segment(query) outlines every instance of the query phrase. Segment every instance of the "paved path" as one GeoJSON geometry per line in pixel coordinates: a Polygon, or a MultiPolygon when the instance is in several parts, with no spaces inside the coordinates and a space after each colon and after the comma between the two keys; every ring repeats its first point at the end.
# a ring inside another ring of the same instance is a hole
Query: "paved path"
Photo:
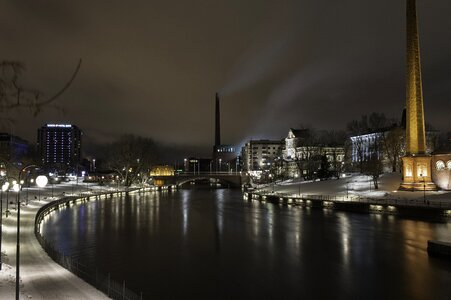
{"type": "MultiPolygon", "coordinates": [[[[20,270],[21,284],[20,299],[108,299],[105,295],[53,261],[44,251],[36,239],[34,233],[34,222],[36,213],[41,206],[52,200],[43,198],[51,195],[51,188],[47,187],[45,192],[41,193],[42,201],[34,200],[30,201],[28,205],[21,208],[21,266],[20,270]]],[[[10,209],[11,213],[8,217],[3,219],[3,235],[2,252],[6,252],[6,257],[7,263],[0,272],[0,299],[14,299],[15,295],[16,232],[16,223],[17,217],[16,210],[10,209]]],[[[67,184],[63,184],[54,187],[54,195],[61,196],[63,191],[69,194],[72,190],[72,186],[67,184]]],[[[29,197],[31,200],[38,192],[30,190],[29,197]]],[[[21,192],[21,196],[25,198],[25,192],[21,192]]],[[[16,193],[10,193],[10,201],[12,195],[16,196],[16,193]]],[[[86,189],[86,185],[82,187],[86,189]]]]}

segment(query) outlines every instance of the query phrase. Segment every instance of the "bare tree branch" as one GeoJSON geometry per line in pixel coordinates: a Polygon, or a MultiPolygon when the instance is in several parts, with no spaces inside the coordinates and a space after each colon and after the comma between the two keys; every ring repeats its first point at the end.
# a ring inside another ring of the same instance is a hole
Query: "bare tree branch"
{"type": "Polygon", "coordinates": [[[0,113],[8,112],[14,109],[29,107],[35,115],[41,111],[42,107],[56,100],[70,87],[77,75],[81,66],[82,60],[80,59],[71,77],[61,90],[51,97],[43,100],[41,100],[43,93],[36,89],[23,87],[18,80],[25,69],[25,67],[22,63],[15,61],[4,61],[0,62],[0,113]]]}

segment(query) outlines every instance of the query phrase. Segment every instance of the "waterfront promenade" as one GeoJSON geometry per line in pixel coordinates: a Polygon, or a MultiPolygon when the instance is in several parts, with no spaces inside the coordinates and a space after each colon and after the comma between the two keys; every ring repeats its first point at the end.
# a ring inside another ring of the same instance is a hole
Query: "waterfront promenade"
{"type": "MultiPolygon", "coordinates": [[[[21,280],[20,289],[20,299],[108,299],[105,295],[53,261],[42,248],[35,237],[34,230],[35,216],[40,207],[51,201],[52,187],[48,186],[39,193],[37,189],[30,189],[28,194],[29,204],[21,206],[21,252],[20,275],[21,280]],[[35,199],[40,194],[41,200],[35,199]]],[[[2,254],[3,267],[0,273],[0,299],[15,299],[16,249],[16,227],[17,213],[12,204],[8,218],[3,217],[3,231],[2,254]]],[[[54,185],[54,199],[61,198],[63,194],[86,191],[86,184],[76,186],[69,184],[54,185]]],[[[26,200],[26,193],[25,188],[21,193],[21,200],[26,200]]],[[[10,192],[10,201],[16,197],[16,193],[10,192]]],[[[88,188],[95,190],[102,187],[92,186],[88,188]]]]}
{"type": "Polygon", "coordinates": [[[277,199],[290,203],[296,203],[300,200],[312,200],[324,202],[337,203],[384,205],[405,207],[428,208],[435,208],[449,210],[451,209],[451,191],[418,191],[414,192],[408,191],[397,191],[401,183],[401,178],[400,174],[394,173],[389,174],[384,174],[379,181],[379,188],[376,190],[369,176],[359,175],[355,175],[344,178],[327,180],[328,181],[302,182],[285,182],[263,186],[250,192],[248,196],[254,199],[277,199]]]}

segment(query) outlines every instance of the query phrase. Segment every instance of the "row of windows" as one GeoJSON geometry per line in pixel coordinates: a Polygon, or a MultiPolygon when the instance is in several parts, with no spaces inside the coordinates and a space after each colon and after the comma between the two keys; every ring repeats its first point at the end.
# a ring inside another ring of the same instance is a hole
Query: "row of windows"
{"type": "Polygon", "coordinates": [[[451,160],[449,160],[445,165],[445,162],[441,160],[438,160],[436,163],[436,169],[440,171],[440,170],[444,170],[446,169],[451,170],[451,160]]]}

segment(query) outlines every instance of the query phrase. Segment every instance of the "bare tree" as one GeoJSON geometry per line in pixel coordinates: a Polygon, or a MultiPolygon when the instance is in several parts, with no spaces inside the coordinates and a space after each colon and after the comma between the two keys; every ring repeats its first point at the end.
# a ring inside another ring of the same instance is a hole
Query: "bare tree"
{"type": "Polygon", "coordinates": [[[116,172],[120,177],[125,186],[129,186],[135,182],[143,183],[149,172],[151,167],[155,160],[157,149],[155,142],[151,139],[132,135],[123,135],[115,142],[108,145],[106,152],[106,166],[111,170],[116,172]]]}
{"type": "MultiPolygon", "coordinates": [[[[76,77],[81,66],[81,58],[72,75],[69,80],[57,93],[50,97],[44,97],[44,93],[37,89],[24,86],[21,81],[21,77],[26,69],[23,63],[15,61],[0,61],[0,124],[13,121],[8,119],[6,115],[11,112],[20,109],[29,109],[31,113],[35,116],[47,105],[58,99],[70,86],[76,77]]],[[[33,163],[37,163],[37,157],[32,155],[23,155],[19,157],[10,154],[0,153],[0,167],[5,169],[8,176],[12,176],[17,173],[21,166],[33,163]]]]}
{"type": "Polygon", "coordinates": [[[404,130],[400,127],[394,127],[386,133],[381,135],[382,141],[382,147],[387,157],[390,162],[393,172],[395,172],[399,169],[400,163],[400,157],[402,156],[404,141],[404,130]]]}
{"type": "Polygon", "coordinates": [[[375,189],[379,189],[378,183],[381,173],[382,175],[383,169],[382,157],[383,155],[381,150],[382,144],[382,138],[378,134],[372,141],[369,157],[365,160],[364,165],[364,174],[365,174],[371,177],[374,185],[375,189]]]}
{"type": "Polygon", "coordinates": [[[69,80],[57,93],[50,97],[44,97],[44,94],[39,89],[27,87],[24,86],[21,81],[21,76],[26,69],[23,63],[15,61],[0,61],[0,113],[8,112],[15,109],[24,108],[28,108],[35,115],[39,113],[45,105],[52,103],[66,91],[75,79],[81,66],[81,59],[80,59],[73,74],[69,80]]]}

